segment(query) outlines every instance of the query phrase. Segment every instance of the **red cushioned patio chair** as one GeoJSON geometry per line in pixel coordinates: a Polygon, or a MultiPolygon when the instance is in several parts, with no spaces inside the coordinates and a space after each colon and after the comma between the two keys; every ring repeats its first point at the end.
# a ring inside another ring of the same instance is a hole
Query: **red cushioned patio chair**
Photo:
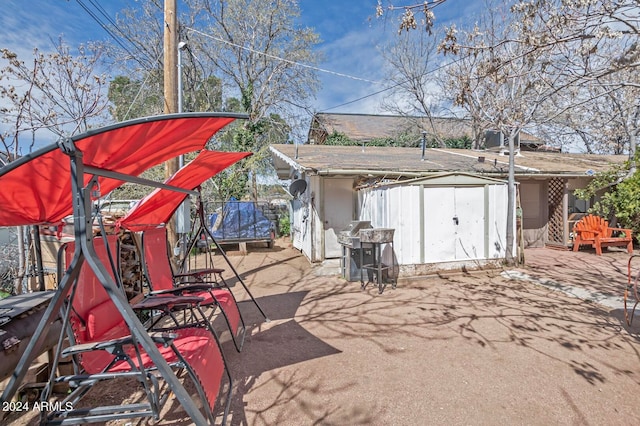
{"type": "MultiPolygon", "coordinates": [[[[223,270],[214,268],[179,274],[174,273],[170,262],[166,227],[157,227],[143,231],[141,237],[144,268],[147,279],[152,290],[151,295],[176,295],[195,296],[203,299],[198,306],[207,307],[219,307],[230,332],[236,351],[241,352],[244,341],[246,327],[236,300],[232,292],[223,280],[215,281],[205,281],[205,276],[219,275],[223,270]],[[198,281],[194,283],[187,282],[190,277],[198,281]]],[[[167,310],[164,314],[170,314],[167,310]]]]}
{"type": "MultiPolygon", "coordinates": [[[[127,418],[152,417],[159,420],[161,408],[171,392],[164,391],[151,358],[135,340],[122,315],[90,266],[85,262],[81,267],[75,288],[70,295],[72,309],[69,321],[71,346],[62,351],[62,357],[72,357],[76,363],[76,373],[55,378],[55,382],[68,382],[73,390],[57,407],[74,407],[70,410],[59,410],[42,413],[41,421],[58,424],[75,424],[97,422],[127,418]],[[82,397],[99,382],[122,377],[133,377],[143,386],[146,402],[83,408],[80,404],[82,397]]],[[[195,386],[207,423],[212,424],[217,420],[215,414],[222,410],[221,421],[225,424],[231,400],[232,382],[217,337],[204,327],[183,327],[167,332],[149,332],[151,337],[165,361],[177,372],[185,371],[195,386]],[[219,393],[224,395],[217,411],[216,406],[219,393]],[[225,385],[226,391],[220,392],[225,385]]],[[[116,236],[94,238],[94,245],[97,257],[103,263],[117,284],[117,269],[118,257],[116,236]]],[[[199,298],[164,297],[164,302],[170,305],[198,303],[199,298]]],[[[68,265],[74,252],[74,243],[69,243],[61,249],[68,265]]],[[[43,392],[44,399],[49,392],[43,392]]]]}

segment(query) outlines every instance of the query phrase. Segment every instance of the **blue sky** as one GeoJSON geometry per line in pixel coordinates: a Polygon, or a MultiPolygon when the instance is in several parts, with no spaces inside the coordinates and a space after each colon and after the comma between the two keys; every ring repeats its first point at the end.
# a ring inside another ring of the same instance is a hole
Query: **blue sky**
{"type": "MultiPolygon", "coordinates": [[[[359,80],[381,81],[383,77],[383,64],[377,48],[396,35],[399,13],[388,17],[387,21],[374,18],[376,0],[300,0],[301,23],[314,28],[323,41],[318,47],[326,58],[318,67],[334,72],[320,72],[322,87],[314,104],[316,111],[372,113],[379,113],[380,96],[366,97],[384,88],[379,84],[359,80]],[[339,76],[333,73],[346,74],[357,78],[350,78],[339,76]],[[366,98],[356,102],[351,102],[362,97],[366,98]]],[[[0,16],[0,47],[5,47],[17,52],[24,58],[36,46],[45,51],[49,50],[52,44],[51,40],[62,36],[71,47],[90,40],[107,39],[108,35],[81,7],[76,0],[3,0],[4,11],[0,16]]],[[[449,0],[435,9],[437,24],[447,24],[461,20],[472,21],[485,2],[462,0],[449,0]]],[[[83,0],[85,4],[98,3],[113,17],[126,6],[136,6],[137,0],[83,0]]],[[[396,4],[405,4],[401,0],[396,0],[396,4]]]]}

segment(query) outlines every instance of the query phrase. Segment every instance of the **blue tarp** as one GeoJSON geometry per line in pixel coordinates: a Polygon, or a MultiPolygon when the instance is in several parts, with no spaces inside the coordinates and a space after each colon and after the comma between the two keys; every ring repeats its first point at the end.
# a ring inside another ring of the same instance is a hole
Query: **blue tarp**
{"type": "Polygon", "coordinates": [[[263,240],[272,238],[272,223],[253,202],[241,202],[233,198],[225,203],[222,212],[222,221],[218,220],[218,212],[209,216],[210,225],[211,231],[215,239],[219,241],[232,240],[263,240]]]}

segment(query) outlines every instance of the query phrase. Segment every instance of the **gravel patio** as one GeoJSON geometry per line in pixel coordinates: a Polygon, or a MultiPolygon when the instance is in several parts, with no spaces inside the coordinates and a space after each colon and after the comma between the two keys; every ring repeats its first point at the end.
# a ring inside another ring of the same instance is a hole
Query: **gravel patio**
{"type": "Polygon", "coordinates": [[[526,252],[526,266],[517,270],[516,279],[498,270],[469,273],[456,273],[400,282],[395,291],[388,287],[381,296],[373,286],[361,291],[359,285],[326,274],[326,268],[313,267],[295,250],[281,243],[274,252],[255,251],[244,257],[231,256],[272,321],[263,324],[255,308],[245,306],[254,328],[241,354],[226,350],[237,385],[233,400],[231,425],[290,425],[527,424],[640,424],[640,406],[635,398],[640,384],[640,320],[626,328],[621,309],[606,305],[621,298],[626,284],[628,253],[612,249],[600,257],[589,251],[573,252],[548,249],[531,249],[526,252]],[[605,304],[568,295],[577,288],[605,304]]]}
{"type": "MultiPolygon", "coordinates": [[[[589,251],[576,253],[547,249],[526,250],[526,265],[516,270],[455,273],[401,281],[395,290],[388,286],[382,295],[372,286],[361,292],[359,283],[347,282],[336,275],[336,267],[313,266],[287,242],[280,239],[273,250],[254,248],[245,257],[229,250],[229,257],[272,321],[264,322],[254,305],[241,303],[250,329],[242,353],[236,353],[229,340],[223,344],[235,383],[229,425],[494,425],[499,424],[554,425],[640,425],[640,405],[636,399],[640,383],[640,319],[629,329],[617,304],[625,287],[628,254],[612,249],[600,257],[589,251]]],[[[152,424],[190,424],[178,404],[168,403],[163,420],[152,424]]],[[[103,388],[96,394],[100,398],[136,397],[128,388],[103,388]]],[[[12,424],[29,424],[34,421],[22,416],[12,424]]],[[[110,424],[147,424],[143,421],[130,420],[110,424]]]]}

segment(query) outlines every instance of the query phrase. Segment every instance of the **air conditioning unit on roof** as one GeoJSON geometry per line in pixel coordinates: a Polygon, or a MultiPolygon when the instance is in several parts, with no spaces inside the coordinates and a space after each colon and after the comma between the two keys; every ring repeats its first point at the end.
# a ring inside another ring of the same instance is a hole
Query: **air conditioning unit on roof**
{"type": "MultiPolygon", "coordinates": [[[[508,137],[503,132],[495,130],[487,130],[484,135],[485,145],[485,149],[489,151],[498,152],[501,154],[508,154],[509,149],[508,144],[508,137]]],[[[518,133],[514,142],[514,153],[516,154],[520,152],[520,137],[519,133],[518,133]]]]}

